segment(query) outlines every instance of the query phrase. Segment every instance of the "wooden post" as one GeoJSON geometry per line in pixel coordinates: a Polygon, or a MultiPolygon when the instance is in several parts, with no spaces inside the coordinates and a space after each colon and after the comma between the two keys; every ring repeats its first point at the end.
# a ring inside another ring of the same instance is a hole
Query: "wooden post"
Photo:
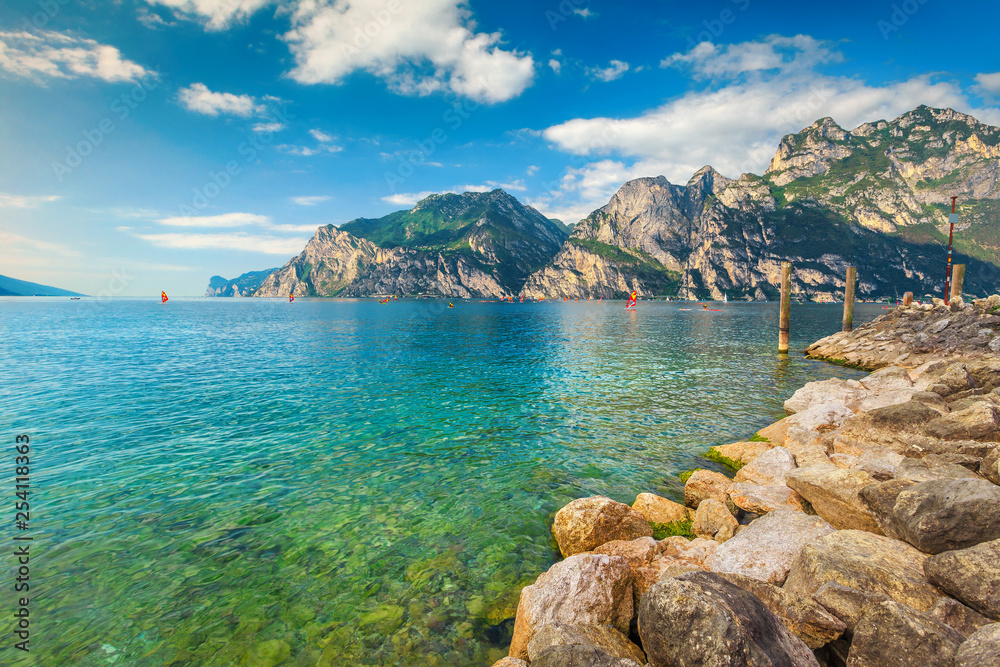
{"type": "Polygon", "coordinates": [[[845,332],[852,332],[853,322],[856,276],[857,270],[855,266],[847,267],[844,303],[843,324],[842,330],[845,332]]]}
{"type": "Polygon", "coordinates": [[[913,299],[913,292],[905,292],[903,300],[903,306],[908,306],[912,305],[913,299]]]}
{"type": "Polygon", "coordinates": [[[790,288],[791,262],[783,262],[781,272],[781,280],[779,328],[779,339],[778,350],[780,354],[787,354],[789,347],[790,315],[790,288]]]}
{"type": "Polygon", "coordinates": [[[952,275],[950,301],[962,296],[964,276],[966,265],[962,264],[954,264],[952,267],[952,275]]]}

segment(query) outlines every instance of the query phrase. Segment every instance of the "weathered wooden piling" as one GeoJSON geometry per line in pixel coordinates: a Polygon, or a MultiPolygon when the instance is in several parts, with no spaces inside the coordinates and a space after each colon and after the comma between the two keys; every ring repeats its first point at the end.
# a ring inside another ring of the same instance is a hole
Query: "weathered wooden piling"
{"type": "Polygon", "coordinates": [[[961,296],[962,293],[966,264],[954,264],[952,267],[951,294],[950,292],[949,302],[961,296]]]}
{"type": "Polygon", "coordinates": [[[913,301],[913,292],[905,292],[904,295],[902,305],[905,306],[910,306],[913,301]]]}
{"type": "Polygon", "coordinates": [[[781,269],[781,281],[779,327],[779,337],[778,350],[780,354],[787,354],[789,347],[790,315],[790,279],[792,266],[790,262],[783,262],[781,269]]]}
{"type": "Polygon", "coordinates": [[[853,325],[854,306],[855,296],[855,288],[857,268],[853,266],[847,267],[844,303],[843,324],[842,331],[847,332],[852,331],[853,325]]]}

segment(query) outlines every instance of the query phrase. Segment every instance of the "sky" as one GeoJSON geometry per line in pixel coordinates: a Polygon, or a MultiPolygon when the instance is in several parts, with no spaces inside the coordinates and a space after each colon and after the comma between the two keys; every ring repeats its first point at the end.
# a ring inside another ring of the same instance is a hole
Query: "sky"
{"type": "Polygon", "coordinates": [[[927,0],[804,3],[757,0],[504,0],[6,0],[0,7],[0,274],[102,296],[202,295],[212,274],[232,278],[244,272],[280,266],[300,252],[318,226],[407,209],[429,193],[503,189],[546,215],[573,224],[601,206],[630,178],[662,175],[681,185],[708,163],[728,177],[765,171],[781,137],[828,115],[848,130],[868,121],[893,118],[921,104],[955,109],[1000,126],[1000,53],[995,46],[1000,10],[998,3],[927,0]]]}

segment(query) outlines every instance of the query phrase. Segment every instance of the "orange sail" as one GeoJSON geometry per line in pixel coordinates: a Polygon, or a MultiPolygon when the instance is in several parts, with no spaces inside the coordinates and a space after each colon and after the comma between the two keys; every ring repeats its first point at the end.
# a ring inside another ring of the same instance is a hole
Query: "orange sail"
{"type": "Polygon", "coordinates": [[[637,302],[637,291],[633,290],[627,302],[626,309],[630,309],[635,307],[637,302]]]}
{"type": "Polygon", "coordinates": [[[294,294],[290,294],[289,297],[289,301],[290,303],[294,301],[294,294]]]}
{"type": "Polygon", "coordinates": [[[165,303],[168,301],[168,297],[165,292],[166,291],[161,291],[161,303],[165,303]]]}

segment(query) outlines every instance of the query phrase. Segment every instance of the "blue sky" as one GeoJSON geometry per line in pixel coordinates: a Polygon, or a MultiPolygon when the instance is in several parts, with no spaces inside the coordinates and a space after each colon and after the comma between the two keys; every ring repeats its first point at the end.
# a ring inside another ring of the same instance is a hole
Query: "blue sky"
{"type": "Polygon", "coordinates": [[[0,13],[0,274],[94,294],[137,295],[201,295],[211,275],[232,276],[282,264],[298,253],[318,226],[405,209],[425,193],[503,188],[548,215],[573,223],[604,204],[627,179],[661,174],[681,185],[705,163],[731,177],[765,170],[780,138],[828,115],[849,129],[866,121],[897,116],[918,105],[949,106],[1000,126],[1000,55],[995,46],[1000,10],[995,3],[928,0],[809,3],[738,0],[681,1],[528,0],[123,0],[115,1],[7,0],[0,13]]]}

